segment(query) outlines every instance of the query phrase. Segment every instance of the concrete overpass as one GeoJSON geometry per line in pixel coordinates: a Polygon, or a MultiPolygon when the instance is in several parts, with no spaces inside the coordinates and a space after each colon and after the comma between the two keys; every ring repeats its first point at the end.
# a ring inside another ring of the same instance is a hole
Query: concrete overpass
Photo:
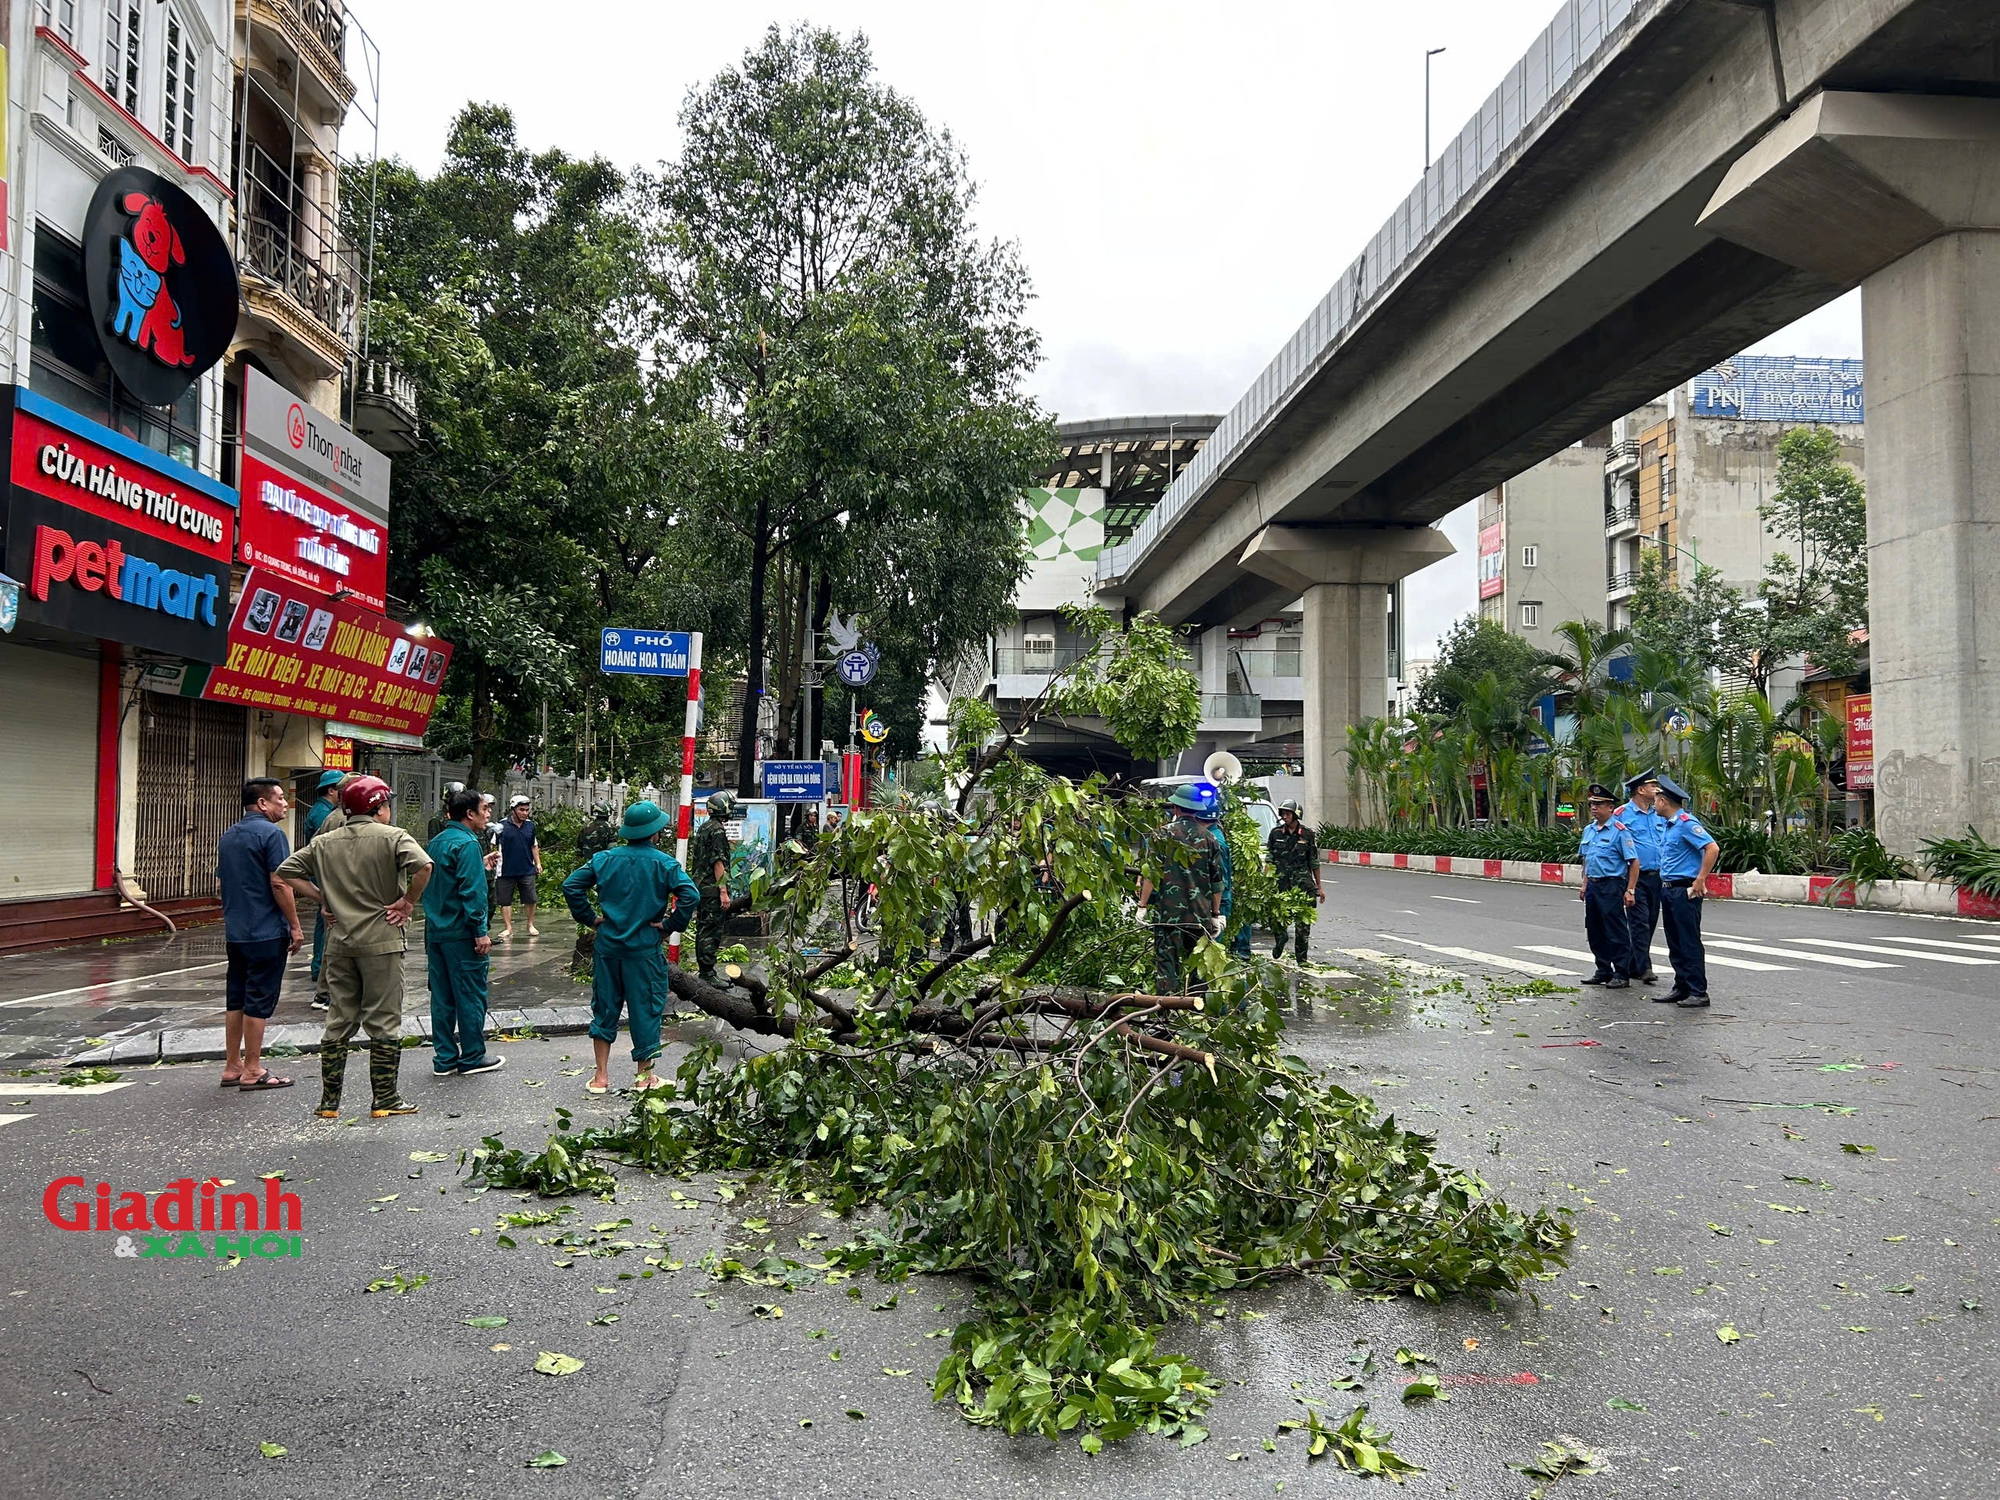
{"type": "Polygon", "coordinates": [[[1452,550],[1427,523],[1621,414],[1859,284],[1864,288],[1870,488],[1871,614],[1880,821],[1891,843],[2000,822],[2000,7],[1992,0],[1570,0],[1253,385],[1131,538],[1099,558],[1099,586],[1173,622],[1207,626],[1249,620],[1304,594],[1307,772],[1317,817],[1346,820],[1344,726],[1384,707],[1384,587],[1452,550]]]}

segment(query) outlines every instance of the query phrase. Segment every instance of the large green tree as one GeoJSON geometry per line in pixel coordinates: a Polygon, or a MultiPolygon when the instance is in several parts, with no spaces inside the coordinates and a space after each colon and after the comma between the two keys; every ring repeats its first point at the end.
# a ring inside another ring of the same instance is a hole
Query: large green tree
{"type": "MultiPolygon", "coordinates": [[[[497,748],[507,760],[536,755],[540,707],[577,704],[585,651],[599,623],[631,607],[650,624],[644,600],[659,595],[673,509],[666,499],[699,476],[701,439],[685,385],[648,374],[638,340],[652,288],[645,229],[625,175],[604,161],[521,147],[510,111],[497,105],[468,105],[453,122],[440,171],[429,177],[394,159],[373,166],[379,197],[371,342],[419,383],[419,447],[393,465],[391,586],[457,647],[438,724],[448,740],[460,724],[477,780],[497,748]]],[[[351,209],[367,200],[357,181],[346,198],[351,209]]]]}
{"type": "Polygon", "coordinates": [[[1434,667],[1417,695],[1418,712],[1449,717],[1457,714],[1489,673],[1495,677],[1500,696],[1508,702],[1527,703],[1559,686],[1555,673],[1568,663],[1509,632],[1498,623],[1467,616],[1447,631],[1438,643],[1434,667]]]}
{"type": "Polygon", "coordinates": [[[660,183],[662,270],[670,292],[661,341],[701,373],[719,448],[698,492],[705,525],[732,538],[744,582],[744,657],[748,680],[738,738],[736,782],[749,788],[757,749],[757,713],[775,637],[787,657],[833,605],[865,611],[872,633],[902,632],[908,652],[934,673],[1000,622],[1025,562],[1013,497],[1051,445],[1050,426],[1020,388],[1038,346],[1023,317],[1028,284],[1013,247],[977,238],[965,159],[950,137],[876,77],[867,41],[811,27],[772,29],[742,60],[689,98],[681,117],[686,147],[660,183]]]}

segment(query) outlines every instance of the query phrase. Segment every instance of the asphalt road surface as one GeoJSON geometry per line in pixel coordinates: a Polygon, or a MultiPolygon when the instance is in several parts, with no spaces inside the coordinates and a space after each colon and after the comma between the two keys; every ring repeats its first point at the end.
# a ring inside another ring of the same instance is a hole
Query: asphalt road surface
{"type": "Polygon", "coordinates": [[[455,1151],[490,1133],[537,1145],[557,1104],[589,1123],[620,1107],[582,1096],[582,1038],[511,1044],[503,1073],[434,1082],[420,1050],[404,1054],[417,1117],[327,1125],[310,1119],[316,1060],[289,1059],[298,1088],[249,1098],[215,1088],[215,1065],[133,1070],[104,1092],[0,1087],[0,1339],[0,1449],[13,1493],[41,1497],[132,1496],[1265,1496],[1373,1485],[1307,1461],[1301,1438],[1275,1432],[1313,1395],[1336,1420],[1359,1398],[1417,1464],[1410,1494],[1524,1497],[1533,1483],[1504,1466],[1563,1436],[1602,1451],[1610,1468],[1554,1487],[1556,1496],[1988,1496],[2000,1451],[1991,1265],[2000,1217],[2000,926],[1726,902],[1709,908],[1713,1010],[1694,1013],[1574,985],[1590,969],[1573,892],[1347,867],[1330,872],[1314,957],[1356,977],[1294,1018],[1295,1045],[1522,1203],[1564,1203],[1579,1215],[1574,1265],[1528,1300],[1377,1303],[1301,1285],[1232,1299],[1229,1319],[1168,1337],[1226,1380],[1204,1444],[1186,1451],[1137,1438],[1090,1459],[1073,1446],[977,1431],[929,1400],[928,1380],[965,1299],[952,1281],[877,1284],[785,1292],[782,1320],[752,1316],[770,1291],[708,1282],[698,1257],[754,1215],[783,1249],[803,1234],[851,1232],[805,1209],[628,1172],[615,1204],[584,1200],[570,1218],[610,1257],[537,1245],[553,1228],[499,1228],[498,1215],[538,1206],[464,1191],[454,1166],[410,1154],[455,1151]],[[150,1193],[178,1176],[232,1178],[241,1192],[278,1169],[301,1201],[304,1246],[296,1259],[120,1258],[112,1234],[62,1232],[42,1217],[42,1191],[63,1174],[150,1193]],[[1451,1401],[1403,1407],[1393,1350],[1434,1354],[1451,1401]],[[1361,1339],[1379,1368],[1358,1398],[1328,1390],[1361,1339]],[[561,1378],[533,1372],[541,1350],[585,1361],[561,1378]],[[430,1278],[404,1294],[362,1289],[397,1276],[430,1278]],[[524,1467],[549,1447],[569,1458],[562,1468],[524,1467]]]}

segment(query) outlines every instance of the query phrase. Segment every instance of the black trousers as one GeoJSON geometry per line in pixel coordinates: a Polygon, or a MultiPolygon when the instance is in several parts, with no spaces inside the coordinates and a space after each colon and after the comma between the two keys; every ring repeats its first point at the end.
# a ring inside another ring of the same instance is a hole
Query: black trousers
{"type": "Polygon", "coordinates": [[[1599,977],[1617,976],[1628,977],[1633,973],[1629,942],[1629,932],[1623,900],[1625,881],[1623,875],[1587,879],[1584,889],[1584,900],[1586,933],[1599,977]]]}
{"type": "Polygon", "coordinates": [[[1700,932],[1702,901],[1689,899],[1689,879],[1663,880],[1662,920],[1675,977],[1675,986],[1693,996],[1706,996],[1708,992],[1704,950],[1700,932]]]}
{"type": "Polygon", "coordinates": [[[1647,974],[1653,971],[1652,944],[1659,916],[1661,896],[1661,878],[1657,869],[1649,870],[1642,869],[1634,894],[1634,903],[1626,912],[1629,930],[1629,943],[1635,974],[1647,974]]]}

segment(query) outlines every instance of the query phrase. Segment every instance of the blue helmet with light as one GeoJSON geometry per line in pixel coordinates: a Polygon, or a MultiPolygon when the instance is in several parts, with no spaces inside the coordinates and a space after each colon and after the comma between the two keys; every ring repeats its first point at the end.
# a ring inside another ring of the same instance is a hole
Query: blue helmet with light
{"type": "Polygon", "coordinates": [[[1175,788],[1169,798],[1170,806],[1203,821],[1212,821],[1218,816],[1220,795],[1216,785],[1207,781],[1196,781],[1175,788]]]}

